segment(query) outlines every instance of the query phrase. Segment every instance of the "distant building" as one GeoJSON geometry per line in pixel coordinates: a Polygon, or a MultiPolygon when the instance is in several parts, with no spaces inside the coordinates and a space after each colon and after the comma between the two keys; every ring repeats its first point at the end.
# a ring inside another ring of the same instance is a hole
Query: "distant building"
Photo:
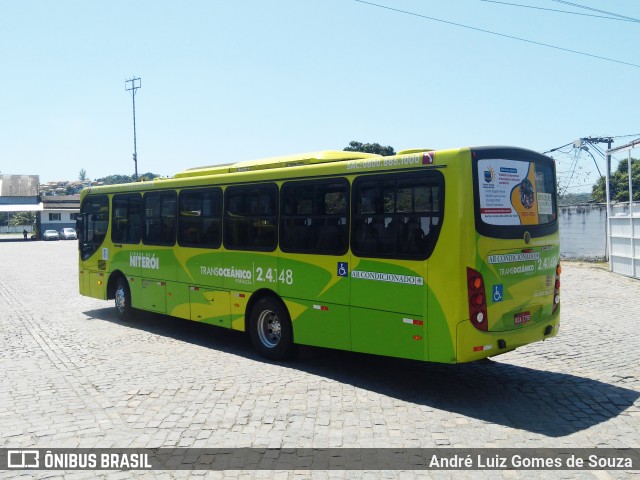
{"type": "Polygon", "coordinates": [[[43,197],[43,209],[40,215],[40,232],[50,229],[58,231],[67,227],[75,228],[80,209],[80,194],[70,195],[47,196],[43,197]]]}
{"type": "Polygon", "coordinates": [[[0,213],[6,214],[3,221],[4,225],[0,226],[1,233],[21,233],[25,227],[29,232],[33,227],[32,225],[20,226],[13,226],[7,224],[9,217],[12,213],[23,212],[41,212],[43,207],[38,193],[39,183],[39,175],[12,175],[4,174],[0,176],[0,213]]]}
{"type": "Polygon", "coordinates": [[[2,226],[3,231],[17,231],[21,233],[24,227],[30,231],[34,227],[38,239],[44,230],[51,229],[58,231],[68,227],[75,228],[80,208],[80,189],[98,182],[84,181],[57,181],[40,184],[38,175],[8,175],[0,174],[0,212],[14,213],[21,212],[35,212],[36,216],[35,226],[2,226]]]}
{"type": "Polygon", "coordinates": [[[40,184],[39,189],[39,193],[41,197],[54,196],[66,196],[79,194],[82,189],[88,186],[94,185],[97,183],[87,180],[83,181],[54,181],[40,184]]]}
{"type": "Polygon", "coordinates": [[[38,195],[39,183],[39,175],[0,175],[0,205],[3,207],[1,211],[37,211],[43,209],[38,195]]]}

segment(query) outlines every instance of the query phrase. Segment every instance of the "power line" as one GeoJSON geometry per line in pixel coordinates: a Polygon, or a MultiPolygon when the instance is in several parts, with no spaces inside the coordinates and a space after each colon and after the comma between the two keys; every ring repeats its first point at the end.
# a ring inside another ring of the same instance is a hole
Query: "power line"
{"type": "Polygon", "coordinates": [[[590,7],[570,2],[563,0],[552,0],[552,1],[563,4],[587,10],[605,14],[611,16],[619,17],[619,18],[628,20],[629,21],[640,22],[640,20],[635,18],[622,15],[606,11],[600,10],[590,7]]]}
{"type": "MultiPolygon", "coordinates": [[[[596,151],[599,155],[606,159],[606,153],[596,144],[590,144],[596,151]]],[[[630,135],[614,136],[610,138],[613,138],[637,137],[640,136],[640,134],[636,134],[634,135],[630,135]]],[[[617,157],[615,153],[610,157],[618,161],[625,160],[618,157],[617,157]]]]}
{"type": "Polygon", "coordinates": [[[475,27],[441,19],[403,10],[390,7],[362,0],[354,0],[354,1],[372,6],[413,16],[458,27],[489,34],[523,42],[545,47],[567,52],[589,57],[634,67],[640,68],[640,65],[584,52],[570,49],[536,41],[522,38],[475,27]]]}
{"type": "Polygon", "coordinates": [[[600,148],[597,144],[591,144],[592,146],[596,151],[596,152],[604,158],[606,158],[606,156],[605,154],[600,148]]]}
{"type": "Polygon", "coordinates": [[[585,175],[577,173],[583,169],[578,166],[580,158],[580,150],[571,147],[573,148],[568,152],[560,152],[565,156],[569,158],[555,158],[556,164],[556,169],[558,185],[558,193],[560,196],[564,196],[570,188],[579,188],[573,185],[584,183],[587,180],[585,175]]]}
{"type": "Polygon", "coordinates": [[[600,170],[595,158],[588,148],[589,147],[584,146],[580,149],[586,151],[591,156],[593,160],[597,170],[601,178],[603,176],[600,170]]]}
{"type": "Polygon", "coordinates": [[[575,154],[574,155],[574,156],[571,168],[571,173],[567,182],[566,186],[565,186],[563,194],[566,193],[567,188],[569,187],[573,178],[578,161],[579,156],[579,152],[575,154]]]}
{"type": "Polygon", "coordinates": [[[612,138],[618,138],[635,137],[640,137],[640,133],[636,133],[638,134],[623,135],[615,136],[610,137],[612,138]]]}
{"type": "Polygon", "coordinates": [[[582,152],[585,151],[590,155],[594,163],[596,169],[600,177],[603,175],[593,154],[585,144],[597,148],[597,144],[588,142],[591,140],[595,141],[606,140],[610,139],[590,137],[580,139],[580,143],[576,141],[570,143],[550,150],[544,153],[558,152],[569,157],[568,161],[562,158],[555,158],[556,164],[556,172],[558,176],[558,194],[562,196],[566,195],[568,190],[576,188],[583,188],[583,184],[585,184],[590,174],[588,173],[578,173],[584,168],[578,164],[582,162],[582,152]],[[571,144],[571,149],[568,151],[561,150],[571,144]],[[576,185],[577,182],[582,185],[576,185]]]}
{"type": "MultiPolygon", "coordinates": [[[[551,149],[544,152],[542,153],[545,154],[552,153],[570,145],[573,145],[573,141],[562,146],[551,149]]],[[[568,152],[561,152],[564,153],[570,153],[568,152]]]]}
{"type": "Polygon", "coordinates": [[[591,136],[578,139],[571,143],[549,150],[543,153],[559,152],[569,157],[568,162],[562,158],[555,158],[556,162],[556,170],[558,177],[558,185],[559,195],[562,196],[566,194],[568,190],[575,188],[583,188],[580,186],[574,186],[575,183],[585,183],[590,174],[588,173],[580,178],[577,175],[578,171],[582,170],[582,166],[577,166],[583,151],[587,153],[592,159],[600,179],[604,176],[592,151],[594,151],[604,159],[607,163],[607,168],[610,169],[610,158],[618,159],[604,152],[599,146],[599,144],[606,144],[610,150],[614,138],[636,137],[640,134],[631,134],[629,135],[624,135],[600,137],[591,136]],[[561,150],[569,145],[573,145],[570,151],[561,150]]]}
{"type": "Polygon", "coordinates": [[[631,22],[638,23],[638,20],[633,19],[623,18],[608,16],[598,15],[583,13],[540,7],[512,3],[493,0],[479,0],[484,2],[526,8],[546,11],[560,13],[582,16],[598,18],[610,20],[631,22]]]}

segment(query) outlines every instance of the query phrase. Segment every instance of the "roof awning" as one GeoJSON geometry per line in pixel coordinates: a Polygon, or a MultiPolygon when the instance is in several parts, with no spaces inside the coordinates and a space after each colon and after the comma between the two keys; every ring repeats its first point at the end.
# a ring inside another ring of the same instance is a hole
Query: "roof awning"
{"type": "Polygon", "coordinates": [[[0,204],[0,212],[23,212],[27,211],[32,212],[39,211],[43,211],[43,202],[38,204],[16,204],[4,205],[0,204]]]}

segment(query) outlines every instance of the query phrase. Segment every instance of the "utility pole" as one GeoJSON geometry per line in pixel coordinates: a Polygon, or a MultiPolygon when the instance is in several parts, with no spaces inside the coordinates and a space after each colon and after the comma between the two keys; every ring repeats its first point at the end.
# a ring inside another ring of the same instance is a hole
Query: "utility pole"
{"type": "Polygon", "coordinates": [[[133,121],[134,143],[134,148],[133,159],[135,167],[135,171],[134,178],[136,180],[138,179],[137,160],[136,131],[135,110],[135,97],[137,89],[141,87],[141,80],[139,77],[135,77],[125,81],[125,91],[132,91],[133,111],[133,121]],[[128,84],[132,84],[129,86],[128,84]]]}
{"type": "MultiPolygon", "coordinates": [[[[602,143],[607,143],[607,149],[605,157],[606,163],[606,168],[605,191],[607,208],[606,206],[605,235],[605,259],[610,259],[610,240],[609,240],[611,210],[610,197],[611,156],[610,152],[613,141],[613,137],[586,137],[574,141],[574,147],[578,148],[582,148],[585,143],[595,144],[602,143]]],[[[611,263],[610,265],[610,271],[611,269],[611,263]]]]}

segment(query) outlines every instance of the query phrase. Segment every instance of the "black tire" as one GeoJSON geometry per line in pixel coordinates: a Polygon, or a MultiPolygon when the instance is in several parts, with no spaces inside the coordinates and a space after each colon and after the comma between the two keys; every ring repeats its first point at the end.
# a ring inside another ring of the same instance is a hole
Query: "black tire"
{"type": "Polygon", "coordinates": [[[253,346],[258,352],[262,356],[272,360],[282,360],[290,357],[293,351],[293,334],[291,321],[287,309],[278,301],[272,297],[263,297],[255,303],[250,313],[249,332],[253,346]]]}
{"type": "Polygon", "coordinates": [[[131,301],[131,295],[128,283],[125,278],[119,277],[116,282],[114,293],[115,305],[116,313],[119,319],[126,320],[130,318],[132,312],[131,301]]]}

